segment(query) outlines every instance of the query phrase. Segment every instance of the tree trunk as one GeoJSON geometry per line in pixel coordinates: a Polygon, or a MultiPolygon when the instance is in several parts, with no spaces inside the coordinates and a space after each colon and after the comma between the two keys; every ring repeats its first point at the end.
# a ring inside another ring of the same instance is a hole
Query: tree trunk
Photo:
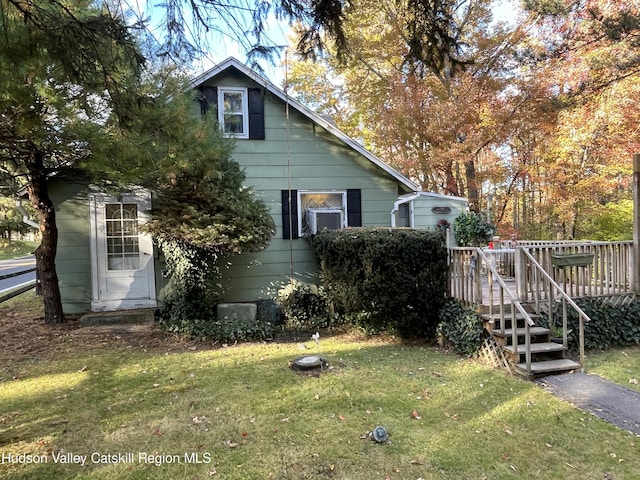
{"type": "Polygon", "coordinates": [[[469,161],[465,162],[465,171],[467,182],[468,195],[469,207],[471,211],[478,213],[480,212],[479,195],[477,185],[475,165],[474,159],[469,161]]]}
{"type": "Polygon", "coordinates": [[[55,263],[57,249],[58,235],[54,206],[48,194],[48,188],[46,174],[43,167],[41,154],[36,154],[31,177],[31,181],[28,187],[29,198],[38,215],[42,240],[40,246],[35,250],[36,265],[41,287],[44,306],[45,323],[56,324],[65,322],[55,263]],[[40,164],[42,168],[37,171],[40,164]]]}

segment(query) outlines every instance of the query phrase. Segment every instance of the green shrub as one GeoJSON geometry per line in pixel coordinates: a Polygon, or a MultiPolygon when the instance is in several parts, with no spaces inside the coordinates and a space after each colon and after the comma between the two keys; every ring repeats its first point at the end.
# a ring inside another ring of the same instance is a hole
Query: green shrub
{"type": "Polygon", "coordinates": [[[167,320],[161,320],[167,331],[178,333],[195,339],[202,340],[206,339],[226,343],[247,341],[266,340],[271,340],[277,330],[277,326],[270,322],[245,322],[234,319],[210,319],[204,320],[198,319],[182,320],[171,319],[167,320]]]}
{"type": "Polygon", "coordinates": [[[439,316],[440,322],[437,327],[437,331],[439,338],[443,339],[445,343],[451,345],[456,352],[470,357],[477,355],[481,347],[484,334],[483,321],[481,316],[473,309],[463,307],[460,303],[454,300],[448,300],[439,312],[439,316]]]}
{"type": "Polygon", "coordinates": [[[331,317],[324,288],[316,285],[303,283],[293,279],[290,283],[286,285],[278,292],[277,303],[281,310],[286,320],[286,326],[293,328],[321,328],[329,326],[331,322],[331,317]]]}
{"type": "Polygon", "coordinates": [[[216,304],[219,298],[219,289],[220,273],[215,260],[210,251],[182,241],[161,238],[156,240],[166,260],[167,272],[171,279],[164,306],[160,311],[160,325],[168,331],[199,339],[208,339],[225,342],[271,339],[280,321],[277,306],[263,302],[257,304],[256,321],[244,321],[236,319],[216,319],[216,304]]]}
{"type": "MultiPolygon", "coordinates": [[[[585,348],[589,350],[603,350],[613,346],[623,346],[640,344],[640,301],[636,300],[627,305],[621,306],[614,306],[607,304],[603,304],[601,300],[592,297],[575,300],[579,307],[589,316],[590,320],[584,327],[584,336],[585,348]]],[[[576,351],[579,347],[579,318],[574,309],[568,307],[568,328],[576,334],[569,337],[569,346],[576,351]]],[[[561,319],[561,304],[557,304],[554,314],[554,318],[561,319]]]]}
{"type": "Polygon", "coordinates": [[[496,231],[496,227],[492,224],[485,213],[468,212],[457,217],[454,221],[454,233],[457,244],[462,247],[474,247],[487,245],[496,231]]]}
{"type": "Polygon", "coordinates": [[[421,230],[378,228],[358,228],[342,230],[326,230],[310,238],[326,289],[326,295],[336,314],[368,332],[388,331],[397,333],[403,337],[434,337],[437,320],[437,313],[445,300],[447,271],[446,250],[441,233],[421,230]]]}

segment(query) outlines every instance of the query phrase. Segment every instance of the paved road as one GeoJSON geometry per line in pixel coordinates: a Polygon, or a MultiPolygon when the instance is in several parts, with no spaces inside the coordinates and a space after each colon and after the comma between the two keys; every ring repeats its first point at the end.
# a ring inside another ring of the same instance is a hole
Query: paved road
{"type": "Polygon", "coordinates": [[[635,391],[613,383],[595,375],[591,375],[583,373],[576,373],[545,377],[538,382],[541,386],[557,396],[574,404],[581,409],[586,410],[603,419],[635,434],[640,436],[640,392],[635,391]]]}
{"type": "MultiPolygon", "coordinates": [[[[35,259],[33,255],[13,259],[0,261],[0,276],[6,275],[29,269],[35,267],[35,259]]],[[[14,277],[0,281],[0,292],[14,287],[24,283],[35,279],[35,272],[31,272],[31,273],[14,277]]]]}

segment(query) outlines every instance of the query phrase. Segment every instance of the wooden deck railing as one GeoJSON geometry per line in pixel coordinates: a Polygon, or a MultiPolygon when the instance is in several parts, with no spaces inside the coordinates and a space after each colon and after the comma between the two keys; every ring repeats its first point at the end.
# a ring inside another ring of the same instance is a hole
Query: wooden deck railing
{"type": "Polygon", "coordinates": [[[493,318],[495,308],[499,314],[499,329],[504,336],[506,330],[505,326],[507,316],[509,316],[511,321],[511,343],[515,355],[521,353],[525,353],[525,369],[531,376],[532,372],[531,337],[530,328],[536,324],[530,315],[514,293],[505,282],[501,275],[497,270],[495,262],[481,249],[476,249],[477,260],[486,267],[488,283],[488,293],[489,297],[488,310],[489,315],[493,318]],[[525,341],[524,348],[524,352],[519,352],[518,334],[518,314],[522,318],[525,331],[524,335],[525,341]],[[497,295],[498,299],[497,305],[493,297],[497,295]]]}
{"type": "Polygon", "coordinates": [[[568,349],[568,309],[572,308],[578,316],[578,336],[580,364],[584,367],[585,352],[584,341],[584,326],[591,320],[588,316],[573,300],[563,287],[559,284],[555,280],[533,256],[529,249],[524,247],[518,247],[515,253],[517,266],[525,266],[535,280],[537,290],[533,303],[536,313],[546,313],[550,328],[557,327],[561,329],[564,347],[568,349]],[[556,310],[556,303],[562,307],[558,313],[556,310]]]}
{"type": "MultiPolygon", "coordinates": [[[[511,304],[511,313],[520,310],[521,304],[531,304],[537,312],[546,312],[550,321],[559,323],[563,331],[563,343],[567,348],[567,311],[570,307],[577,312],[579,320],[579,335],[580,363],[584,366],[584,324],[590,320],[573,299],[579,297],[613,297],[631,294],[631,266],[632,242],[566,242],[524,241],[511,248],[502,248],[501,244],[494,244],[492,249],[455,247],[449,249],[449,295],[467,306],[488,306],[489,310],[500,308],[500,318],[504,320],[504,305],[511,304]],[[559,266],[560,261],[567,263],[570,256],[591,256],[582,266],[573,265],[559,266]],[[562,307],[557,320],[553,317],[557,304],[562,307]]],[[[531,373],[530,343],[527,339],[526,350],[527,370],[531,373]]],[[[527,321],[525,326],[527,330],[531,324],[527,321]]]]}
{"type": "MultiPolygon", "coordinates": [[[[520,242],[519,246],[524,247],[540,265],[564,290],[572,298],[589,296],[590,297],[623,295],[630,293],[631,279],[630,273],[632,242],[566,242],[556,243],[530,242],[520,242]],[[587,266],[575,266],[555,267],[553,260],[554,255],[566,255],[569,254],[593,254],[593,261],[587,266]]],[[[524,302],[531,300],[537,295],[539,279],[533,276],[533,270],[529,268],[522,268],[522,277],[517,280],[522,289],[518,292],[524,302]]]]}
{"type": "MultiPolygon", "coordinates": [[[[629,294],[631,290],[631,262],[632,242],[580,242],[520,241],[517,246],[526,249],[541,267],[571,297],[609,297],[629,294]],[[594,255],[592,263],[584,267],[576,266],[554,267],[553,256],[576,253],[591,253],[594,255]]],[[[449,251],[449,279],[450,295],[465,305],[484,304],[488,301],[486,288],[482,289],[479,275],[486,272],[486,266],[479,264],[476,248],[452,247],[449,251]]],[[[519,270],[519,278],[516,279],[516,263],[515,248],[498,248],[494,249],[483,249],[488,259],[503,278],[516,280],[519,300],[525,302],[533,301],[540,296],[540,277],[535,275],[535,270],[523,265],[519,270]]]]}

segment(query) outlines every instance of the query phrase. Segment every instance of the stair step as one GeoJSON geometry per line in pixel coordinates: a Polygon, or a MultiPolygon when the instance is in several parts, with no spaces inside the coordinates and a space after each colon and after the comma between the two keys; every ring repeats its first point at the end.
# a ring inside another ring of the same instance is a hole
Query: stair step
{"type": "MultiPolygon", "coordinates": [[[[550,360],[531,363],[531,374],[536,375],[554,372],[577,370],[581,368],[581,364],[569,359],[558,359],[554,360],[550,360]]],[[[520,363],[515,366],[524,373],[528,375],[526,363],[520,363]]]]}
{"type": "MultiPolygon", "coordinates": [[[[564,346],[560,344],[553,342],[544,342],[542,343],[533,343],[530,345],[532,354],[542,353],[546,353],[562,351],[566,350],[564,346]]],[[[522,354],[526,353],[526,348],[525,344],[518,344],[518,354],[522,354]]],[[[511,345],[501,347],[506,351],[510,353],[515,354],[515,348],[511,345]]]]}
{"type": "MultiPolygon", "coordinates": [[[[549,328],[539,327],[530,327],[530,334],[533,336],[549,334],[550,332],[549,328]]],[[[509,328],[504,330],[504,333],[497,329],[492,331],[493,336],[502,337],[510,337],[513,333],[513,329],[509,328]]],[[[526,334],[526,328],[517,328],[515,333],[519,336],[522,336],[526,334]]]]}
{"type": "MultiPolygon", "coordinates": [[[[482,314],[482,316],[486,321],[493,322],[501,320],[499,311],[498,313],[488,314],[482,314]]],[[[514,319],[511,313],[505,313],[503,318],[507,321],[510,321],[514,319]]],[[[518,312],[515,314],[516,320],[523,320],[526,318],[522,313],[518,312]]],[[[529,318],[535,319],[540,317],[540,315],[533,313],[529,313],[529,318]]]]}

